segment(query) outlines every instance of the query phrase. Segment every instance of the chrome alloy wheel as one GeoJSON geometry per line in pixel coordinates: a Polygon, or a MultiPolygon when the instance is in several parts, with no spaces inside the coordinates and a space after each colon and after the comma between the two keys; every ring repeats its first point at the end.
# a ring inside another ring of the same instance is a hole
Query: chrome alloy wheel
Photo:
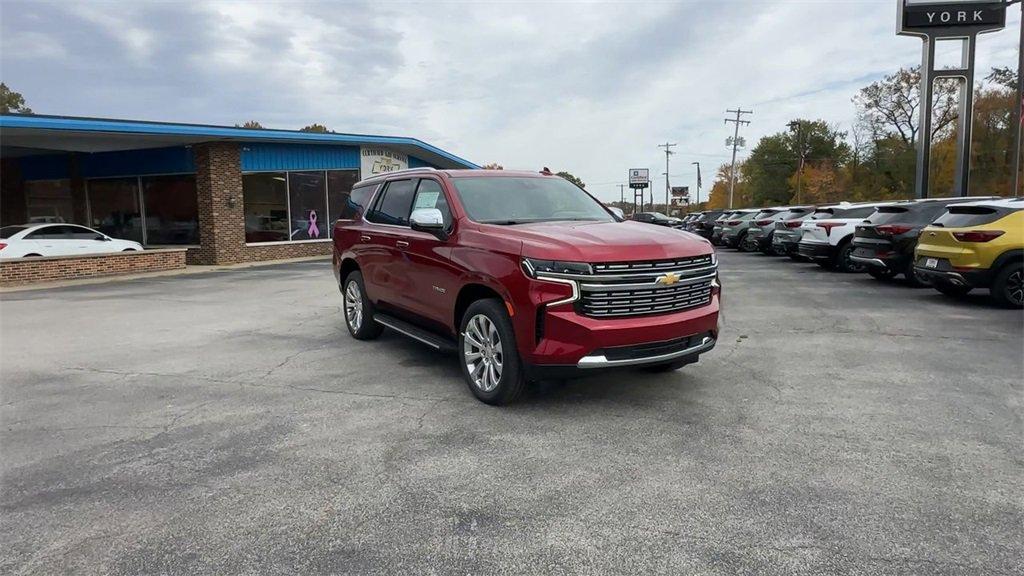
{"type": "Polygon", "coordinates": [[[1008,299],[1011,303],[1017,306],[1024,304],[1024,272],[1019,270],[1009,276],[1006,285],[1006,291],[1008,299]]]}
{"type": "Polygon", "coordinates": [[[344,304],[346,320],[350,328],[353,332],[358,332],[362,325],[363,319],[363,305],[361,293],[358,283],[353,280],[347,284],[344,294],[344,304]]]}
{"type": "Polygon", "coordinates": [[[467,370],[474,385],[483,392],[491,392],[497,387],[501,379],[503,364],[503,350],[500,336],[494,323],[486,316],[482,314],[477,314],[470,319],[463,334],[463,355],[467,370]]]}

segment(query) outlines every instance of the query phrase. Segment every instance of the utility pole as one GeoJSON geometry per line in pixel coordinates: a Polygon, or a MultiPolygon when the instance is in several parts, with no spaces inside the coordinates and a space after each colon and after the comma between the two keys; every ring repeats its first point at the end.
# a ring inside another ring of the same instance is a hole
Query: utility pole
{"type": "Polygon", "coordinates": [[[695,165],[697,169],[697,177],[696,196],[696,200],[695,204],[699,206],[700,200],[700,192],[702,185],[702,178],[701,173],[700,162],[699,161],[695,162],[692,162],[692,165],[695,165]]]}
{"type": "Polygon", "coordinates": [[[730,173],[729,202],[729,209],[733,207],[734,190],[736,178],[735,167],[737,150],[739,143],[739,139],[738,132],[741,125],[749,125],[750,121],[741,120],[743,114],[753,114],[753,111],[746,111],[741,108],[733,110],[727,110],[727,113],[736,115],[735,119],[729,118],[725,118],[725,123],[735,123],[734,135],[732,141],[732,157],[730,173]]]}
{"type": "MultiPolygon", "coordinates": [[[[669,160],[671,155],[675,153],[670,149],[678,144],[666,142],[665,144],[656,146],[659,148],[665,148],[666,162],[665,179],[666,183],[665,192],[665,205],[666,215],[668,215],[669,209],[670,184],[669,181],[669,160]]],[[[653,197],[653,190],[652,195],[653,197]]],[[[653,198],[652,203],[653,205],[653,198]]]]}
{"type": "Polygon", "coordinates": [[[620,190],[620,204],[624,204],[624,189],[626,185],[624,184],[619,184],[620,190]]]}
{"type": "MultiPolygon", "coordinates": [[[[1015,139],[1014,152],[1015,150],[1014,165],[1013,189],[1010,196],[1019,196],[1024,185],[1022,170],[1022,138],[1022,131],[1024,131],[1024,3],[1021,3],[1021,9],[1020,42],[1018,48],[1018,80],[1016,105],[1013,116],[1015,129],[1014,133],[1015,139]]],[[[1008,4],[1015,3],[1011,0],[1008,4]]]]}
{"type": "Polygon", "coordinates": [[[798,156],[797,187],[797,204],[802,204],[802,173],[804,169],[805,161],[805,151],[802,136],[802,122],[798,120],[788,123],[789,128],[796,130],[796,144],[798,156]]]}

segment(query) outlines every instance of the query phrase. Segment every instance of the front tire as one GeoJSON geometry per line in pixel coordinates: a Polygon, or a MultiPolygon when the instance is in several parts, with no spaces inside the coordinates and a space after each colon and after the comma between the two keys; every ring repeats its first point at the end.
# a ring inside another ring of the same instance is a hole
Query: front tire
{"type": "Polygon", "coordinates": [[[471,303],[460,321],[459,340],[460,367],[470,390],[478,400],[491,405],[504,405],[514,402],[524,390],[526,383],[522,362],[519,357],[511,321],[503,302],[496,299],[484,299],[471,303]]]}
{"type": "Polygon", "coordinates": [[[868,268],[867,272],[874,278],[881,281],[888,281],[893,279],[897,274],[896,272],[888,268],[884,268],[872,266],[868,268]]]}
{"type": "Polygon", "coordinates": [[[353,271],[347,275],[343,282],[343,309],[346,326],[353,337],[359,340],[371,340],[377,338],[383,330],[383,326],[374,321],[374,307],[367,297],[361,272],[353,271]]]}
{"type": "Polygon", "coordinates": [[[998,305],[1009,308],[1024,308],[1024,271],[1024,265],[1018,263],[1004,266],[995,277],[990,291],[993,299],[998,305]]]}

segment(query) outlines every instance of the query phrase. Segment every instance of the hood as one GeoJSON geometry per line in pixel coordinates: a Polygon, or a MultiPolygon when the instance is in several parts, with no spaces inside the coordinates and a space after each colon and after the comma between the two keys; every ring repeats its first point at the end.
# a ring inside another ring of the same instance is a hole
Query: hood
{"type": "Polygon", "coordinates": [[[629,221],[617,222],[551,222],[505,226],[486,226],[488,234],[521,241],[523,246],[522,255],[529,258],[582,262],[612,262],[667,259],[703,255],[713,252],[710,242],[696,235],[673,228],[629,221]]]}

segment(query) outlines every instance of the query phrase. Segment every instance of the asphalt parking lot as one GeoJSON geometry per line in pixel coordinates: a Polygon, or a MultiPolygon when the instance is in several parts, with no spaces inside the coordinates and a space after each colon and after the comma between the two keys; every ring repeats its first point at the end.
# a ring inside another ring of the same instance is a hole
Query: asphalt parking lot
{"type": "Polygon", "coordinates": [[[671,375],[618,373],[533,389],[523,402],[505,409],[478,403],[464,386],[455,361],[389,332],[374,344],[351,340],[341,323],[340,300],[326,261],[0,295],[0,468],[0,574],[208,574],[256,573],[481,574],[1024,574],[1024,427],[1022,419],[1022,313],[992,308],[983,293],[957,304],[930,290],[917,290],[766,257],[725,251],[721,258],[725,295],[725,328],[717,348],[698,364],[671,375]]]}

